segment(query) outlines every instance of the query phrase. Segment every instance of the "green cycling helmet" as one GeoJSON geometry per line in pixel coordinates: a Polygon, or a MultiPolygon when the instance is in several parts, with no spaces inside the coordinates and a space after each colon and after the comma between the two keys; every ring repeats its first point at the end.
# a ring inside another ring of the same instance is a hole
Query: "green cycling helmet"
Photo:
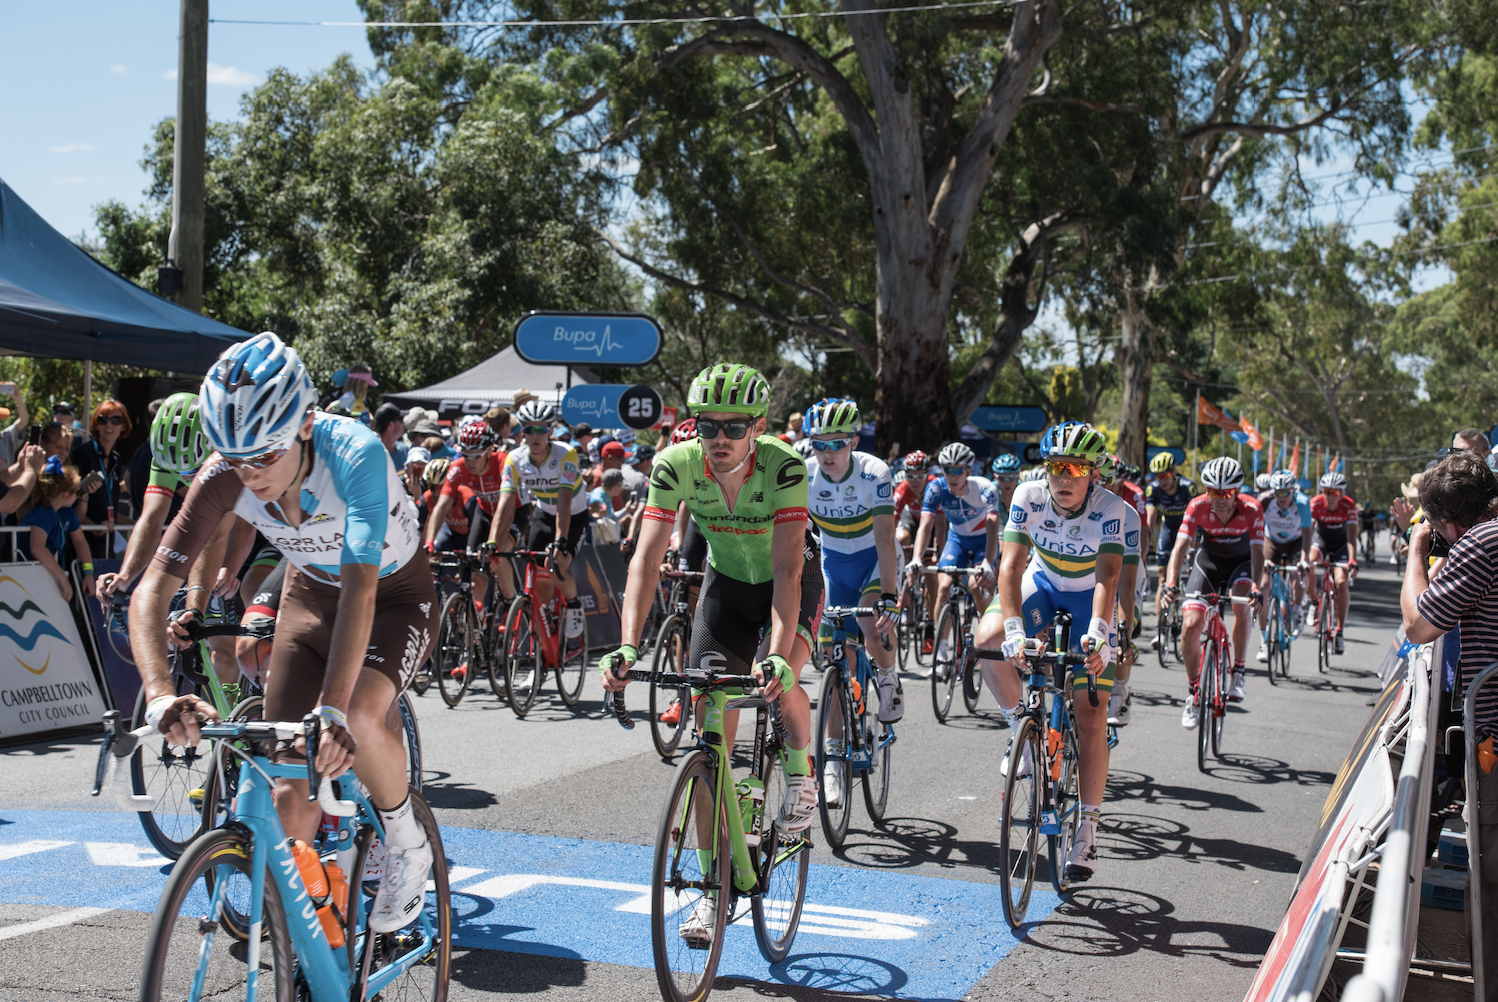
{"type": "Polygon", "coordinates": [[[1091,425],[1084,422],[1070,422],[1052,428],[1042,440],[1041,449],[1046,458],[1073,458],[1083,460],[1099,466],[1107,450],[1105,437],[1091,425]]]}
{"type": "Polygon", "coordinates": [[[167,398],[153,420],[150,431],[150,445],[153,459],[160,468],[188,477],[196,473],[211,452],[211,447],[201,425],[199,407],[199,395],[182,391],[167,398]]]}
{"type": "Polygon", "coordinates": [[[825,398],[809,407],[804,414],[802,432],[807,437],[829,433],[854,433],[860,426],[858,407],[854,401],[840,398],[825,398]]]}
{"type": "Polygon", "coordinates": [[[1173,454],[1168,451],[1162,451],[1151,459],[1149,465],[1149,469],[1153,472],[1157,474],[1168,472],[1174,468],[1175,462],[1173,454]]]}
{"type": "Polygon", "coordinates": [[[738,363],[720,363],[702,370],[693,381],[688,391],[687,404],[698,415],[704,412],[725,412],[743,414],[761,418],[767,414],[769,401],[769,384],[758,370],[738,363]]]}

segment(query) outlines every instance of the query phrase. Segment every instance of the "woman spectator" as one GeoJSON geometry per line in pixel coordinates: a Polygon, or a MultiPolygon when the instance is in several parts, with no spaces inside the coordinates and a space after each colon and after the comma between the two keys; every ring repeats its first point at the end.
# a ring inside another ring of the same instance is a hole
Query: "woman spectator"
{"type": "MultiPolygon", "coordinates": [[[[89,425],[90,439],[79,443],[71,449],[70,462],[83,479],[80,495],[75,507],[81,523],[89,525],[109,525],[111,533],[87,533],[89,549],[94,557],[104,557],[109,551],[113,526],[119,514],[118,506],[124,499],[124,481],[128,466],[117,447],[122,439],[129,436],[132,426],[124,405],[117,400],[106,399],[95,408],[89,425]]],[[[124,514],[125,520],[129,518],[128,509],[124,514]]]]}

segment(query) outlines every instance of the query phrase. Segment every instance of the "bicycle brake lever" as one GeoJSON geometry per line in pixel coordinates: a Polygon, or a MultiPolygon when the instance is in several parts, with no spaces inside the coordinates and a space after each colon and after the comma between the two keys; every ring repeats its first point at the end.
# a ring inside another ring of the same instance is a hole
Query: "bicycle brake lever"
{"type": "Polygon", "coordinates": [[[320,790],[320,778],[316,763],[320,735],[321,721],[315,714],[309,713],[303,719],[303,725],[309,786],[308,802],[317,802],[320,790]]]}

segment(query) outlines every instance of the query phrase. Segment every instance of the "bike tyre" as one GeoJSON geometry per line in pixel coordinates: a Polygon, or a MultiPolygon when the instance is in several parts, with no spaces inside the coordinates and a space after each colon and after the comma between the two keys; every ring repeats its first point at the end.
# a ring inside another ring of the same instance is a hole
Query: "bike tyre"
{"type": "Polygon", "coordinates": [[[1271,595],[1268,613],[1265,621],[1267,625],[1262,641],[1267,651],[1267,674],[1271,684],[1278,685],[1277,668],[1281,646],[1287,642],[1287,638],[1282,634],[1283,622],[1281,600],[1277,595],[1271,595]]]}
{"type": "Polygon", "coordinates": [[[963,658],[962,687],[964,705],[969,714],[975,714],[977,709],[982,690],[983,679],[981,670],[976,660],[963,658]]]}
{"type": "Polygon", "coordinates": [[[1070,882],[1066,876],[1066,866],[1078,827],[1080,807],[1078,761],[1074,737],[1076,731],[1072,730],[1062,736],[1060,775],[1054,782],[1053,801],[1061,834],[1048,837],[1050,876],[1053,887],[1059,895],[1070,891],[1070,882]]]}
{"type": "Polygon", "coordinates": [[[869,748],[870,768],[861,774],[861,780],[864,802],[870,818],[876,826],[881,826],[887,809],[892,762],[893,733],[889,734],[887,741],[885,731],[892,731],[891,725],[878,723],[877,713],[867,707],[860,721],[864,744],[869,748]]]}
{"type": "Polygon", "coordinates": [[[423,775],[423,761],[419,723],[416,716],[414,703],[408,692],[403,691],[398,698],[398,711],[401,719],[403,743],[406,753],[408,780],[409,787],[419,793],[422,789],[423,775]]]}
{"type": "MultiPolygon", "coordinates": [[[[1317,619],[1318,670],[1322,674],[1326,674],[1329,669],[1332,630],[1329,623],[1330,609],[1331,604],[1324,593],[1318,598],[1317,619]]],[[[1329,574],[1329,570],[1322,572],[1329,574]]]]}
{"type": "Polygon", "coordinates": [[[475,668],[475,639],[473,625],[472,598],[462,590],[451,594],[442,606],[433,657],[434,672],[441,697],[448,707],[457,707],[466,693],[475,668]],[[461,681],[453,677],[453,672],[462,665],[468,666],[461,681]]]}
{"type": "Polygon", "coordinates": [[[1041,782],[1044,771],[1038,726],[1032,717],[1021,718],[1018,732],[1014,734],[1007,756],[1007,774],[1004,778],[1001,814],[1000,857],[1003,862],[1000,882],[1004,916],[1012,929],[1019,929],[1025,919],[1034,884],[1040,837],[1041,813],[1043,802],[1041,782]],[[1032,767],[1029,775],[1021,778],[1017,774],[1027,744],[1030,748],[1032,767]]]}
{"type": "MultiPolygon", "coordinates": [[[[664,759],[672,758],[691,723],[690,688],[668,687],[652,681],[649,685],[649,716],[652,740],[659,755],[664,759]],[[659,717],[671,704],[674,699],[681,702],[680,717],[675,725],[663,723],[659,717]]],[[[657,634],[656,646],[652,656],[652,672],[679,673],[686,666],[681,662],[689,654],[688,619],[674,613],[662,625],[657,634]],[[682,647],[678,651],[678,639],[682,647]]]]}
{"type": "Polygon", "coordinates": [[[1228,683],[1230,667],[1225,650],[1218,650],[1219,660],[1212,673],[1214,679],[1212,696],[1213,706],[1213,714],[1211,718],[1210,741],[1211,752],[1215,760],[1222,760],[1222,739],[1225,727],[1228,703],[1226,697],[1226,688],[1228,683]]]}
{"type": "Polygon", "coordinates": [[[722,952],[731,895],[730,857],[726,849],[727,832],[721,804],[712,797],[716,778],[713,760],[707,751],[695,751],[681,759],[671,784],[657,830],[651,884],[651,942],[658,983],[664,1002],[704,1002],[712,987],[722,952]],[[716,885],[712,941],[706,951],[687,949],[686,956],[702,954],[701,970],[677,972],[671,961],[671,948],[681,946],[676,918],[686,910],[675,891],[666,885],[673,845],[677,847],[677,856],[697,860],[697,851],[677,844],[679,832],[695,832],[697,812],[704,797],[713,803],[714,817],[710,820],[718,847],[709,866],[713,873],[703,873],[701,882],[709,889],[716,885]],[[699,786],[706,794],[697,795],[699,786]]]}
{"type": "Polygon", "coordinates": [[[505,642],[505,670],[507,698],[516,717],[523,719],[534,705],[543,679],[540,644],[535,632],[528,599],[521,595],[512,605],[507,616],[505,642]]]}
{"type": "Polygon", "coordinates": [[[846,838],[850,821],[853,772],[848,757],[854,748],[845,670],[842,664],[832,662],[824,670],[818,697],[815,738],[816,752],[814,767],[818,781],[823,787],[819,801],[819,811],[824,833],[834,851],[841,849],[846,838]],[[827,732],[833,706],[842,707],[842,756],[835,758],[829,755],[827,732]],[[838,772],[842,794],[840,807],[829,807],[826,797],[825,778],[829,764],[838,772]]]}
{"type": "Polygon", "coordinates": [[[1203,644],[1196,696],[1198,709],[1197,742],[1197,763],[1199,771],[1203,773],[1207,772],[1207,759],[1210,740],[1209,731],[1211,724],[1212,700],[1211,702],[1212,677],[1215,671],[1216,653],[1216,643],[1209,639],[1203,644]]]}
{"type": "MultiPolygon", "coordinates": [[[[807,831],[784,837],[780,832],[777,815],[762,814],[759,826],[760,844],[750,851],[755,855],[761,893],[753,895],[750,902],[755,935],[762,955],[771,965],[783,962],[790,953],[803,911],[812,845],[807,831]]],[[[783,802],[786,784],[782,768],[780,738],[771,731],[762,745],[764,750],[755,773],[764,781],[766,797],[762,811],[772,810],[772,805],[783,802]]]]}
{"type": "Polygon", "coordinates": [[[571,709],[578,707],[586,680],[589,649],[587,615],[583,615],[581,632],[575,637],[566,637],[565,632],[566,611],[558,617],[559,634],[557,638],[558,652],[558,664],[554,667],[559,695],[566,706],[571,709]]]}
{"type": "MultiPolygon", "coordinates": [[[[206,790],[209,776],[213,774],[216,742],[205,738],[200,748],[167,745],[165,737],[154,737],[140,742],[130,757],[130,779],[133,794],[157,796],[157,803],[149,810],[138,812],[138,817],[149,842],[163,856],[171,860],[177,860],[192,842],[207,830],[201,802],[196,810],[172,811],[171,805],[181,806],[184,801],[191,807],[191,790],[206,790]],[[168,791],[175,790],[178,795],[170,797],[151,791],[152,780],[161,770],[152,770],[149,778],[145,758],[152,748],[160,746],[160,759],[168,758],[177,765],[165,765],[168,791]],[[186,769],[180,782],[170,777],[177,769],[186,769]],[[190,827],[182,819],[195,818],[190,827]]],[[[145,692],[143,687],[138,695],[131,721],[132,731],[144,725],[146,705],[145,692]]],[[[191,692],[196,688],[181,675],[174,675],[173,681],[179,695],[191,692]]]]}
{"type": "Polygon", "coordinates": [[[941,611],[937,619],[933,645],[931,680],[932,705],[937,721],[944,724],[949,714],[956,689],[957,675],[961,665],[961,624],[956,605],[949,602],[941,611]],[[944,659],[939,656],[944,637],[948,640],[947,655],[944,659]]]}

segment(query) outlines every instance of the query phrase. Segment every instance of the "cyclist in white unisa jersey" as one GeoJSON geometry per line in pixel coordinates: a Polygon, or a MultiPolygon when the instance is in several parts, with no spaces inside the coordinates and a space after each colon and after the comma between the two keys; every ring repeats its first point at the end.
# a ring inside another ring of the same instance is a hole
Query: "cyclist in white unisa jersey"
{"type": "MultiPolygon", "coordinates": [[[[893,486],[889,466],[872,455],[854,450],[860,423],[856,404],[851,400],[828,398],[813,404],[803,415],[803,433],[813,446],[812,456],[807,462],[809,474],[809,511],[822,536],[824,592],[827,606],[880,607],[882,615],[857,619],[867,652],[878,670],[879,721],[893,724],[903,716],[903,695],[898,681],[895,650],[880,640],[893,637],[901,553],[894,537],[893,486]]],[[[838,807],[845,792],[840,787],[840,772],[830,764],[823,777],[823,794],[829,806],[838,807]]],[[[829,735],[842,734],[841,709],[835,705],[829,717],[829,735]]]]}
{"type": "MultiPolygon", "coordinates": [[[[1107,702],[1093,707],[1084,695],[1090,674],[1105,693],[1112,688],[1117,658],[1117,634],[1113,622],[1125,552],[1125,527],[1130,506],[1094,481],[1098,465],[1106,450],[1103,436],[1087,423],[1071,423],[1052,428],[1041,442],[1047,474],[1044,480],[1021,483],[1015,492],[1004,533],[997,596],[980,621],[975,638],[978,648],[990,647],[1000,636],[1006,661],[981,660],[985,678],[1015,732],[1023,700],[1024,641],[1047,628],[1059,610],[1072,616],[1071,648],[1086,653],[1087,662],[1073,670],[1071,684],[1079,747],[1080,827],[1065,870],[1068,880],[1087,881],[1097,870],[1096,833],[1108,771],[1107,702]],[[1088,622],[1085,636],[1078,627],[1088,622]]],[[[1018,765],[1025,776],[1036,765],[1027,758],[1018,765]]]]}

